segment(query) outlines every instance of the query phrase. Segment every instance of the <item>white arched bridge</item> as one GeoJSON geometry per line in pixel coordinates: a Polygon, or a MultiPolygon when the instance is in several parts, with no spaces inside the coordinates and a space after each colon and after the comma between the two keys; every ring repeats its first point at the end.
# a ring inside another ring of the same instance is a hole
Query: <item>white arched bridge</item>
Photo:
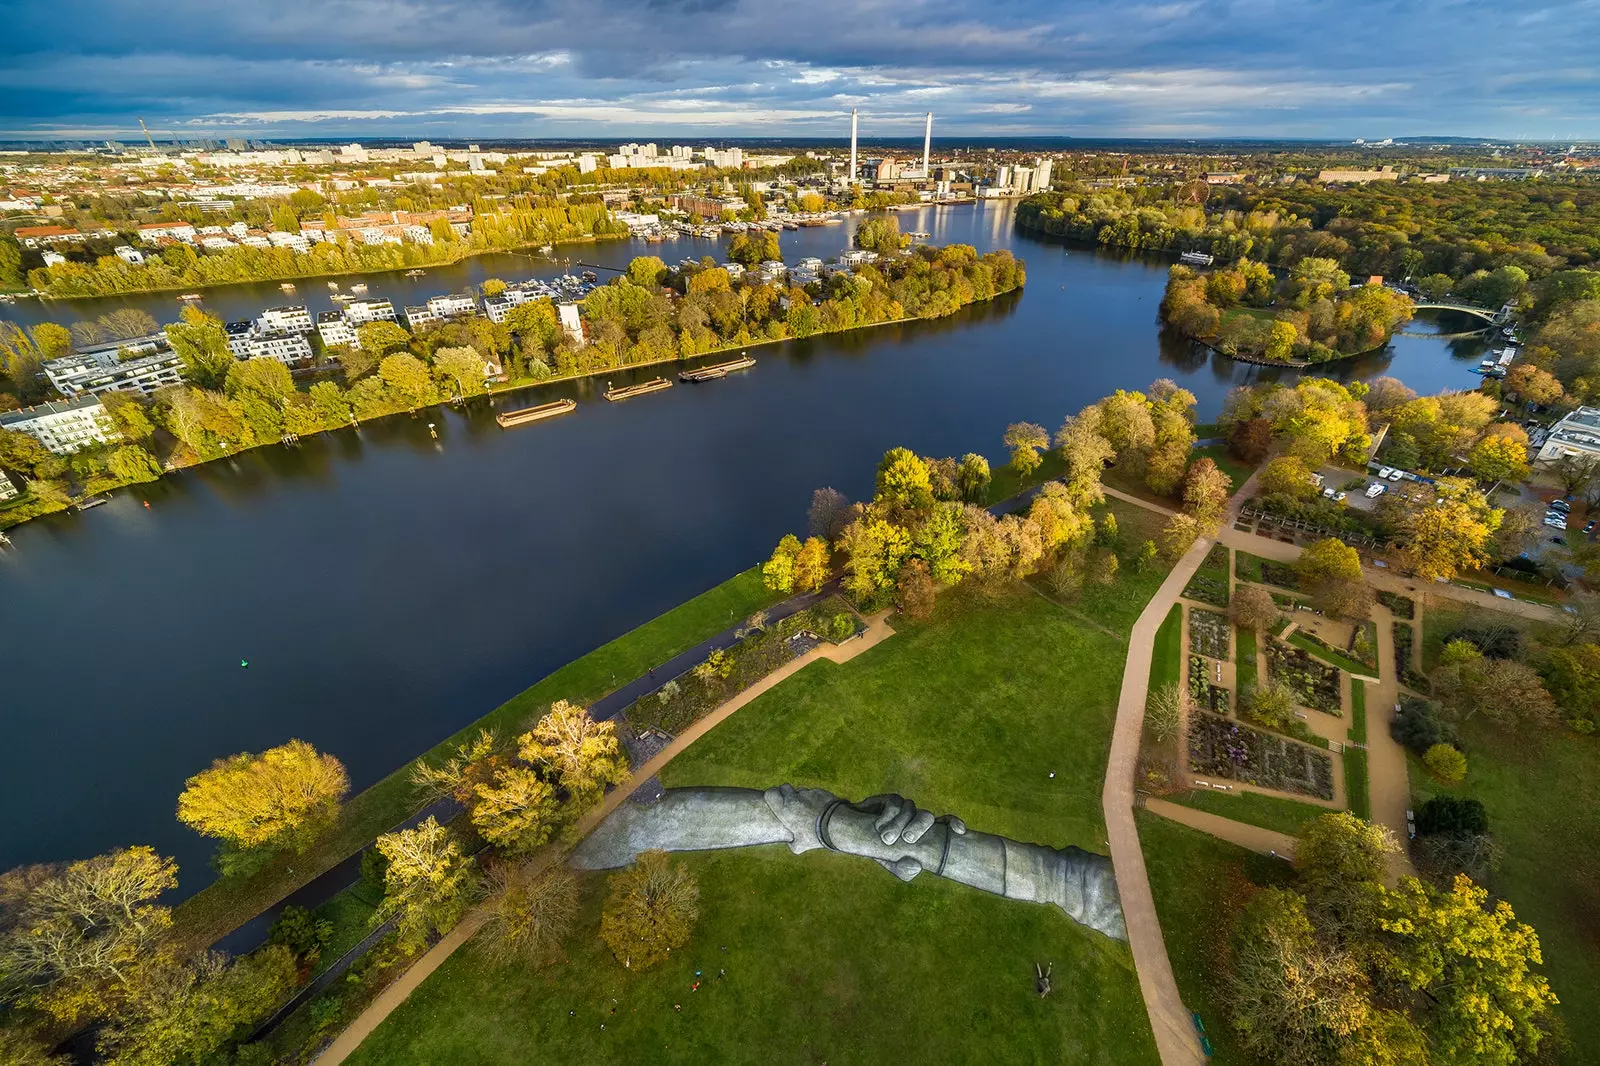
{"type": "Polygon", "coordinates": [[[1445,300],[1441,301],[1430,301],[1422,300],[1414,303],[1414,310],[1445,310],[1463,313],[1478,317],[1491,324],[1498,324],[1509,320],[1511,313],[1511,305],[1509,304],[1497,310],[1477,306],[1465,303],[1445,300]]]}

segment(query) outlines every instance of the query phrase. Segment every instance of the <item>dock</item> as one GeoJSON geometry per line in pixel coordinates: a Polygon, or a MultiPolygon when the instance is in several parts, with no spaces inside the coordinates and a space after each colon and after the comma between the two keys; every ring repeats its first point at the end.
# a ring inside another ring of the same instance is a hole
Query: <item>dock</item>
{"type": "Polygon", "coordinates": [[[636,385],[619,388],[612,387],[607,389],[603,395],[606,400],[614,402],[628,399],[641,395],[665,389],[672,387],[673,383],[665,378],[659,377],[636,385]]]}
{"type": "Polygon", "coordinates": [[[692,370],[687,370],[680,373],[678,380],[689,383],[696,383],[720,379],[735,371],[746,369],[755,365],[755,359],[745,356],[738,359],[692,370]]]}
{"type": "Polygon", "coordinates": [[[577,406],[575,401],[569,398],[535,406],[496,414],[496,422],[503,428],[510,428],[572,412],[577,406]]]}

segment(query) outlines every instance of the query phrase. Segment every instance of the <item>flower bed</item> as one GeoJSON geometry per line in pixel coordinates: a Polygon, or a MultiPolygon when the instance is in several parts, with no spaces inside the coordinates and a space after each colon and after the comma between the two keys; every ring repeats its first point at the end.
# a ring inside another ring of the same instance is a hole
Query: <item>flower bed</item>
{"type": "Polygon", "coordinates": [[[1255,583],[1272,585],[1291,590],[1299,590],[1298,575],[1292,566],[1275,562],[1240,550],[1236,556],[1235,570],[1239,579],[1255,583]]]}
{"type": "Polygon", "coordinates": [[[1320,662],[1305,651],[1275,639],[1269,642],[1267,654],[1271,676],[1286,683],[1294,692],[1298,701],[1305,706],[1337,715],[1341,713],[1339,669],[1320,662]]]}
{"type": "Polygon", "coordinates": [[[1229,603],[1228,548],[1220,543],[1214,545],[1184,590],[1183,597],[1217,607],[1227,607],[1229,603]]]}
{"type": "Polygon", "coordinates": [[[1403,685],[1416,691],[1426,693],[1431,689],[1428,679],[1414,668],[1412,654],[1414,631],[1412,624],[1396,620],[1393,624],[1393,633],[1395,653],[1400,681],[1403,685]]]}
{"type": "Polygon", "coordinates": [[[1385,590],[1379,590],[1376,595],[1378,602],[1390,610],[1396,618],[1408,620],[1414,618],[1414,603],[1410,598],[1400,594],[1385,590]]]}
{"type": "Polygon", "coordinates": [[[1228,689],[1220,687],[1212,683],[1213,667],[1209,661],[1197,655],[1191,655],[1189,660],[1188,683],[1190,700],[1195,707],[1212,711],[1219,714],[1227,714],[1231,707],[1231,694],[1228,689]]]}
{"type": "Polygon", "coordinates": [[[1334,796],[1331,756],[1303,744],[1208,714],[1197,714],[1191,719],[1189,737],[1189,767],[1196,773],[1328,800],[1334,796]]]}
{"type": "Polygon", "coordinates": [[[1189,612],[1189,646],[1191,653],[1207,656],[1213,659],[1225,661],[1229,659],[1231,625],[1227,617],[1215,612],[1192,608],[1189,612]]]}

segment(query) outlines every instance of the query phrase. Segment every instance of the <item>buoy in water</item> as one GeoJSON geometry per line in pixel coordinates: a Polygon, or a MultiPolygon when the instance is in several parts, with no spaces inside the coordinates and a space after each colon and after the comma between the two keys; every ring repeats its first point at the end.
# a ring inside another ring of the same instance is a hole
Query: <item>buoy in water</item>
{"type": "Polygon", "coordinates": [[[149,501],[143,501],[143,505],[146,509],[150,509],[150,505],[149,501]]]}
{"type": "Polygon", "coordinates": [[[248,668],[249,664],[248,660],[243,660],[243,658],[240,662],[240,668],[248,668]]]}

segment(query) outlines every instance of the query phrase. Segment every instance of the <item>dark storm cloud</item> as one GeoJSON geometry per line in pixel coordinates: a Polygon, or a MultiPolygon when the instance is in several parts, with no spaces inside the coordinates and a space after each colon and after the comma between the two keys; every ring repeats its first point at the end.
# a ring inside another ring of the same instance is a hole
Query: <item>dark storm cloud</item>
{"type": "Polygon", "coordinates": [[[476,0],[472,4],[413,0],[278,0],[265,4],[106,0],[0,2],[9,41],[0,65],[0,129],[13,135],[128,134],[137,115],[177,131],[295,135],[362,133],[529,136],[583,134],[840,134],[847,109],[860,106],[874,130],[888,136],[912,133],[922,112],[933,109],[940,132],[1183,135],[1241,134],[1331,136],[1439,133],[1563,137],[1600,133],[1600,92],[1587,48],[1600,30],[1597,0],[1532,7],[1459,0],[1302,0],[1181,0],[1149,3],[1084,0],[1058,3],[852,0],[620,0],[476,0]]]}

